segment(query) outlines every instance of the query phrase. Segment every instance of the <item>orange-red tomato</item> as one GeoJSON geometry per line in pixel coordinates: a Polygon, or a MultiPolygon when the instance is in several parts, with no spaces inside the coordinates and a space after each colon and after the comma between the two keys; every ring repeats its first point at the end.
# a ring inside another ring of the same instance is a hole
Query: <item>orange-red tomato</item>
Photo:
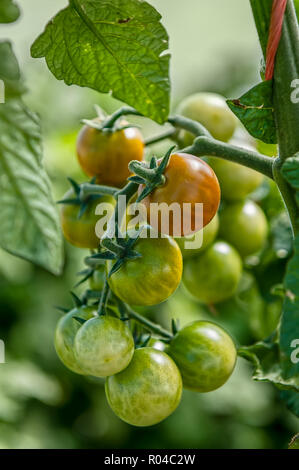
{"type": "MultiPolygon", "coordinates": [[[[140,161],[143,159],[144,147],[143,137],[137,128],[132,127],[117,131],[102,131],[86,125],[80,131],[77,142],[77,153],[79,162],[83,170],[87,175],[92,177],[96,176],[98,184],[120,187],[124,185],[131,173],[127,167],[131,160],[136,160],[140,161]]],[[[94,121],[102,122],[97,117],[94,121]]]]}
{"type": "MultiPolygon", "coordinates": [[[[176,237],[186,236],[198,231],[207,225],[214,217],[218,209],[220,201],[220,188],[218,180],[214,172],[210,166],[202,160],[192,155],[181,153],[176,153],[171,155],[168,165],[164,173],[166,180],[164,185],[156,188],[153,192],[142,201],[146,205],[148,223],[159,232],[176,237]],[[179,203],[174,211],[170,210],[166,216],[159,208],[160,203],[166,203],[170,209],[173,203],[179,203]],[[196,207],[197,202],[203,204],[203,210],[202,214],[196,207]],[[189,203],[190,212],[186,211],[185,203],[189,203]]],[[[138,192],[142,191],[143,187],[141,185],[138,192]]]]}

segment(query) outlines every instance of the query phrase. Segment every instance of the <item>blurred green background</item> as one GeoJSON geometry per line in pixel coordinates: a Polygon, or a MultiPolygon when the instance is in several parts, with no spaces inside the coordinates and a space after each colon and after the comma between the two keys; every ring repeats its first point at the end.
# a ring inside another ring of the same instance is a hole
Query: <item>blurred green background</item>
{"type": "MultiPolygon", "coordinates": [[[[182,403],[176,412],[164,422],[151,428],[139,429],[126,425],[113,414],[106,402],[102,382],[74,375],[58,361],[53,345],[53,332],[60,313],[54,309],[55,305],[71,306],[71,299],[69,293],[76,281],[76,273],[81,269],[84,252],[66,245],[64,274],[57,278],[26,262],[0,251],[0,338],[6,342],[6,364],[0,364],[0,448],[269,448],[286,448],[293,434],[298,431],[298,421],[279,400],[278,391],[268,384],[252,382],[251,367],[239,358],[237,369],[227,384],[219,390],[206,395],[184,392],[182,403]]],[[[257,81],[260,62],[260,51],[248,0],[186,0],[183,4],[178,0],[152,0],[152,4],[159,10],[170,36],[172,92],[173,108],[181,98],[193,92],[204,90],[220,92],[228,97],[236,97],[257,81]]],[[[79,180],[84,178],[77,164],[75,154],[75,141],[81,118],[93,117],[93,104],[97,103],[109,112],[120,104],[110,97],[76,87],[67,87],[53,78],[42,61],[30,59],[30,45],[51,17],[68,2],[61,0],[19,0],[23,15],[16,24],[0,27],[0,38],[12,38],[29,91],[25,102],[41,115],[44,134],[45,163],[52,180],[55,197],[60,198],[67,186],[66,176],[71,175],[79,180]]],[[[262,301],[255,287],[251,286],[249,295],[226,303],[218,311],[210,313],[210,318],[224,325],[233,335],[238,343],[248,344],[261,336],[256,319],[262,301]]],[[[167,325],[172,317],[179,318],[182,324],[198,318],[208,318],[209,314],[180,289],[168,303],[143,313],[167,325]]],[[[158,126],[146,121],[144,130],[145,134],[158,132],[158,126]]],[[[278,305],[268,303],[270,314],[278,305]]],[[[281,274],[284,264],[278,264],[277,269],[281,274]]],[[[264,278],[264,273],[257,271],[257,277],[264,278]]]]}

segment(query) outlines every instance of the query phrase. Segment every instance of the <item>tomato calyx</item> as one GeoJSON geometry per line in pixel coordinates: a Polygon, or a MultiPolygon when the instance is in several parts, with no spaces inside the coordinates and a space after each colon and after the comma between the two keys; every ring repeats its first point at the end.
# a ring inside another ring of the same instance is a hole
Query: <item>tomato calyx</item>
{"type": "Polygon", "coordinates": [[[149,164],[143,162],[135,161],[131,161],[129,165],[129,170],[136,174],[128,179],[129,181],[144,186],[141,192],[138,196],[136,202],[139,203],[155,190],[156,188],[165,184],[165,179],[164,172],[167,166],[172,152],[176,146],[172,146],[167,152],[158,166],[158,163],[156,157],[152,157],[149,164]]]}
{"type": "MultiPolygon", "coordinates": [[[[78,220],[82,217],[88,208],[89,204],[101,197],[101,194],[83,195],[81,189],[81,185],[79,184],[71,178],[67,178],[73,189],[74,197],[67,198],[57,201],[57,204],[66,205],[76,205],[81,207],[78,213],[78,220]]],[[[95,185],[96,178],[92,178],[88,184],[91,185],[95,185]]]]}

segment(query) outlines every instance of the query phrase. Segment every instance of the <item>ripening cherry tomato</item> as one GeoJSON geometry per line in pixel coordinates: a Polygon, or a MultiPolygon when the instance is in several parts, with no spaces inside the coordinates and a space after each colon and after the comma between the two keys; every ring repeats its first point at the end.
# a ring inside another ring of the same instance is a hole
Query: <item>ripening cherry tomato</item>
{"type": "MultiPolygon", "coordinates": [[[[216,175],[209,165],[202,160],[192,155],[181,153],[176,153],[171,155],[168,165],[164,173],[166,180],[164,185],[156,188],[153,192],[142,201],[147,210],[148,223],[157,230],[162,233],[176,237],[187,236],[200,230],[208,224],[214,217],[218,209],[220,201],[220,187],[216,175]],[[175,210],[175,203],[178,210],[177,213],[171,210],[163,216],[159,208],[160,203],[167,203],[166,209],[171,209],[171,204],[175,210]],[[203,203],[203,212],[196,210],[196,203],[203,203]],[[185,203],[189,203],[191,208],[190,215],[186,209],[185,203]],[[184,224],[184,218],[187,223],[187,225],[184,224]]],[[[141,185],[139,191],[143,190],[141,185]]]]}
{"type": "Polygon", "coordinates": [[[104,377],[118,373],[127,367],[131,360],[134,353],[134,341],[130,330],[124,322],[116,318],[106,315],[86,321],[78,331],[75,337],[74,346],[75,357],[80,367],[86,374],[98,377],[104,377]]]}
{"type": "MultiPolygon", "coordinates": [[[[112,186],[119,187],[123,186],[130,175],[128,165],[131,160],[136,160],[140,161],[143,159],[144,147],[143,137],[137,128],[131,127],[122,130],[114,131],[102,131],[85,125],[79,133],[77,144],[77,153],[79,162],[84,172],[89,176],[97,178],[97,183],[112,186]]],[[[101,119],[97,118],[93,120],[101,123],[101,119]]]]}
{"type": "Polygon", "coordinates": [[[182,392],[182,381],[180,373],[174,361],[165,353],[152,348],[147,347],[145,348],[137,349],[129,366],[123,371],[116,375],[107,378],[105,387],[107,400],[114,413],[122,420],[132,425],[139,426],[150,426],[159,423],[173,413],[179,404],[182,392]]]}
{"type": "MultiPolygon", "coordinates": [[[[237,119],[227,105],[224,97],[220,95],[212,93],[196,93],[184,99],[179,106],[177,112],[185,117],[201,123],[211,134],[215,139],[227,142],[233,135],[237,125],[237,119]]],[[[185,131],[180,131],[179,139],[183,146],[191,145],[194,139],[193,135],[185,131]]]]}
{"type": "Polygon", "coordinates": [[[194,297],[203,303],[212,304],[223,301],[229,298],[236,292],[242,273],[242,262],[240,257],[236,250],[228,244],[222,241],[217,241],[201,254],[195,257],[186,260],[184,264],[183,281],[185,287],[194,297]]]}
{"type": "Polygon", "coordinates": [[[267,238],[268,232],[268,223],[265,215],[261,208],[257,204],[250,200],[238,202],[230,204],[223,208],[220,215],[220,236],[234,246],[243,257],[251,255],[260,251],[263,247],[267,238]]]}
{"type": "Polygon", "coordinates": [[[81,325],[74,317],[77,317],[86,320],[90,319],[96,316],[96,310],[91,307],[80,307],[72,310],[63,316],[59,321],[56,328],[54,341],[57,354],[64,365],[74,372],[80,374],[85,374],[85,373],[78,364],[74,354],[74,338],[81,325]]]}
{"type": "Polygon", "coordinates": [[[185,259],[195,256],[205,250],[209,246],[213,243],[217,235],[219,227],[219,217],[217,213],[212,221],[207,225],[200,231],[188,236],[189,237],[176,238],[177,243],[180,247],[184,260],[185,259]]]}
{"type": "Polygon", "coordinates": [[[222,386],[230,377],[234,369],[237,355],[236,348],[232,339],[222,328],[212,322],[204,321],[197,321],[188,325],[179,331],[171,341],[167,352],[175,361],[182,375],[183,381],[183,386],[188,389],[199,392],[210,392],[222,386]]]}
{"type": "MultiPolygon", "coordinates": [[[[140,253],[142,257],[133,260],[127,259],[118,271],[108,278],[109,285],[112,291],[122,300],[130,305],[145,306],[156,305],[166,300],[177,288],[181,280],[182,274],[182,255],[179,247],[175,240],[167,236],[162,237],[151,229],[145,226],[144,230],[148,230],[148,234],[146,238],[142,238],[143,233],[135,244],[133,248],[136,252],[140,253]],[[157,238],[150,238],[156,234],[157,238]]],[[[107,274],[111,269],[115,261],[107,261],[107,274]]],[[[133,233],[129,230],[128,235],[133,233]]]]}
{"type": "MultiPolygon", "coordinates": [[[[92,201],[81,217],[79,219],[80,205],[72,204],[61,204],[61,223],[64,236],[70,243],[77,247],[93,249],[97,248],[100,242],[100,238],[104,231],[98,233],[99,237],[96,234],[96,224],[102,217],[106,217],[106,215],[96,215],[96,209],[99,204],[103,203],[107,203],[107,210],[108,218],[110,218],[113,213],[115,204],[115,200],[112,196],[106,195],[92,201]]],[[[69,190],[65,195],[63,199],[73,198],[74,194],[72,190],[69,190]]]]}

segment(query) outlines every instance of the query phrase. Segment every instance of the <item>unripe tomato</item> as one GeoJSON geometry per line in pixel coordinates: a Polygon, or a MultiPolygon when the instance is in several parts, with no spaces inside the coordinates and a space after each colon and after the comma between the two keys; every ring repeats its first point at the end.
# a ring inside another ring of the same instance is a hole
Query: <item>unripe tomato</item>
{"type": "Polygon", "coordinates": [[[217,235],[219,227],[219,217],[217,212],[215,216],[209,224],[204,227],[201,231],[197,232],[193,235],[189,235],[188,237],[176,238],[177,243],[180,247],[184,259],[186,259],[195,256],[205,250],[209,246],[213,243],[217,235]],[[202,244],[200,247],[190,248],[189,246],[187,249],[187,244],[192,242],[194,246],[202,244]]]}
{"type": "MultiPolygon", "coordinates": [[[[63,233],[66,239],[73,245],[80,248],[86,248],[93,249],[97,248],[100,242],[100,238],[104,231],[102,233],[98,233],[99,237],[97,236],[95,231],[97,222],[103,217],[107,217],[104,215],[96,215],[96,209],[99,204],[104,203],[109,204],[108,209],[108,217],[110,218],[113,213],[115,204],[115,200],[112,196],[106,195],[91,202],[86,210],[79,219],[80,205],[72,204],[61,204],[61,222],[63,233]]],[[[63,199],[69,199],[74,197],[73,190],[69,190],[65,195],[63,199]]]]}
{"type": "MultiPolygon", "coordinates": [[[[77,142],[77,153],[79,162],[84,172],[89,176],[97,178],[97,183],[107,185],[119,187],[123,186],[130,174],[128,166],[131,160],[136,160],[140,161],[143,159],[144,147],[143,137],[137,128],[131,127],[122,130],[109,132],[110,131],[102,131],[86,125],[80,131],[77,142]]],[[[97,117],[94,121],[101,122],[97,117]]]]}
{"type": "Polygon", "coordinates": [[[222,386],[230,377],[234,369],[237,355],[236,348],[232,339],[222,328],[212,322],[204,321],[197,321],[181,329],[171,341],[170,345],[167,352],[175,361],[182,375],[183,381],[183,386],[188,389],[199,392],[210,392],[222,386]]]}
{"type": "MultiPolygon", "coordinates": [[[[166,180],[165,184],[156,188],[153,192],[142,201],[145,205],[147,209],[147,216],[148,223],[161,233],[177,237],[187,236],[200,230],[208,224],[214,217],[218,209],[220,201],[220,187],[216,175],[209,165],[202,160],[192,155],[181,153],[176,153],[171,155],[168,165],[164,173],[166,180]],[[172,204],[177,204],[178,210],[178,218],[171,210],[163,217],[158,205],[165,202],[170,210],[172,204]],[[203,211],[202,218],[200,212],[196,211],[196,203],[203,203],[203,211]],[[189,218],[184,204],[189,203],[191,209],[189,218]],[[184,212],[188,224],[184,227],[184,212]],[[169,223],[164,226],[165,221],[169,223]]],[[[142,187],[138,190],[141,191],[142,187]]]]}
{"type": "MultiPolygon", "coordinates": [[[[237,125],[237,119],[227,105],[224,97],[214,93],[196,93],[184,99],[179,106],[177,110],[177,113],[202,124],[211,134],[215,139],[227,142],[233,135],[237,125]]],[[[180,140],[184,146],[191,145],[194,139],[193,135],[185,131],[181,131],[180,140]]]]}
{"type": "Polygon", "coordinates": [[[125,323],[117,318],[106,315],[89,320],[81,326],[76,335],[74,343],[74,351],[77,362],[81,368],[86,374],[98,377],[104,377],[115,374],[126,368],[130,362],[134,353],[134,341],[130,330],[125,323]]]}
{"type": "Polygon", "coordinates": [[[74,317],[80,318],[84,320],[88,320],[96,316],[96,310],[91,307],[82,307],[73,309],[61,318],[58,323],[55,332],[55,336],[54,343],[57,354],[64,365],[74,372],[80,374],[85,374],[85,373],[78,364],[74,354],[74,338],[81,325],[74,317]]]}
{"type": "MultiPolygon", "coordinates": [[[[140,253],[142,257],[132,260],[127,259],[118,271],[108,278],[109,285],[112,291],[122,300],[130,305],[145,306],[156,305],[166,300],[177,288],[181,280],[182,274],[182,255],[179,247],[175,240],[170,237],[166,236],[155,238],[150,238],[153,232],[152,229],[146,238],[139,237],[133,248],[136,252],[140,253]]],[[[107,274],[111,269],[115,261],[107,261],[107,274]]],[[[129,229],[128,234],[132,234],[129,229]]]]}
{"type": "Polygon", "coordinates": [[[89,279],[89,283],[90,289],[96,291],[100,291],[103,289],[105,281],[105,264],[102,264],[104,265],[100,265],[97,269],[95,269],[92,275],[89,279]]]}
{"type": "Polygon", "coordinates": [[[152,348],[147,347],[145,348],[137,349],[129,366],[123,371],[116,375],[107,378],[105,387],[107,400],[114,413],[122,420],[132,425],[139,426],[150,426],[159,423],[170,415],[177,407],[180,401],[182,392],[182,381],[180,373],[174,361],[165,353],[152,348]]]}
{"type": "Polygon", "coordinates": [[[186,260],[184,264],[183,281],[185,287],[194,297],[203,303],[212,304],[223,301],[229,298],[236,292],[242,273],[242,262],[240,257],[236,250],[228,244],[222,241],[217,241],[200,255],[186,260]]]}
{"type": "Polygon", "coordinates": [[[246,201],[231,203],[222,209],[220,216],[220,236],[234,246],[243,257],[245,257],[260,251],[263,247],[268,235],[268,223],[265,215],[261,208],[251,200],[246,201]]]}
{"type": "Polygon", "coordinates": [[[209,157],[207,160],[208,164],[212,167],[216,174],[220,184],[222,197],[228,201],[234,201],[243,199],[261,185],[265,177],[260,173],[256,171],[239,164],[214,157],[209,157]]]}

